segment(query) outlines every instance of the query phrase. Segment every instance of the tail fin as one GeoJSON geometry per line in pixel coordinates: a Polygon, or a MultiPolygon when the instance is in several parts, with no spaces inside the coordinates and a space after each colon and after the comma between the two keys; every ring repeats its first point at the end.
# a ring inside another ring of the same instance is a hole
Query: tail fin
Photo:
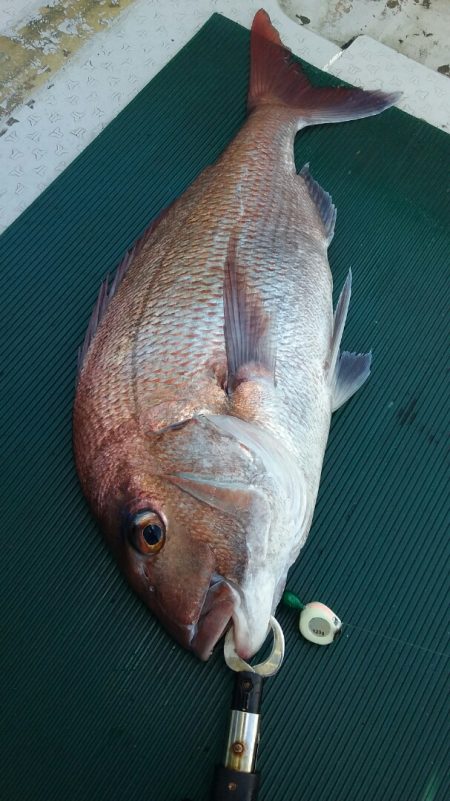
{"type": "Polygon", "coordinates": [[[251,30],[251,65],[248,107],[250,111],[261,105],[283,105],[297,109],[299,117],[303,118],[307,124],[313,124],[351,120],[377,114],[395,103],[401,97],[399,93],[370,92],[355,88],[318,88],[311,84],[299,65],[291,61],[291,52],[283,44],[267,13],[261,9],[256,13],[251,30]]]}

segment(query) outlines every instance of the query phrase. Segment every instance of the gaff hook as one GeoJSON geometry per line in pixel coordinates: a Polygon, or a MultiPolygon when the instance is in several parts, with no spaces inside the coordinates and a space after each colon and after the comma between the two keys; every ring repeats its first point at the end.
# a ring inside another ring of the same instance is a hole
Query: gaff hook
{"type": "Polygon", "coordinates": [[[271,616],[269,622],[273,635],[273,643],[271,652],[266,660],[253,666],[249,664],[238,655],[235,650],[233,634],[233,628],[230,628],[226,635],[224,645],[224,656],[227,666],[235,672],[244,671],[253,672],[261,676],[266,677],[275,675],[278,671],[284,659],[285,647],[285,641],[283,632],[281,626],[275,618],[271,616]]]}

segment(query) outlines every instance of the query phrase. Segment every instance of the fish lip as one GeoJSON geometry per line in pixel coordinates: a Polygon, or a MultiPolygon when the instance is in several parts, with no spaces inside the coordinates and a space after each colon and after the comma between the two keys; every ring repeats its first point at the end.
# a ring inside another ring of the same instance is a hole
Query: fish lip
{"type": "Polygon", "coordinates": [[[211,578],[210,584],[205,596],[201,612],[190,644],[190,648],[200,660],[205,661],[210,657],[215,646],[227,630],[233,618],[236,606],[240,603],[240,595],[235,584],[215,573],[211,578]]]}

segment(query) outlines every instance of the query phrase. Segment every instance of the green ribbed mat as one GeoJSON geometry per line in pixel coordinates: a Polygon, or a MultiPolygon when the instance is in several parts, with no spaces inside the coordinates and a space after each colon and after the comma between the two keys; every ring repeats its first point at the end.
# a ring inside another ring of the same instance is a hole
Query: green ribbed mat
{"type": "MultiPolygon", "coordinates": [[[[1,801],[206,801],[214,763],[221,757],[232,680],[219,651],[206,666],[173,644],[125,584],[104,545],[81,495],[71,456],[71,417],[77,355],[100,281],[157,212],[181,192],[200,170],[220,153],[245,118],[249,32],[216,14],[174,59],[1,237],[2,356],[1,365],[2,547],[1,570],[1,801]]],[[[339,212],[330,258],[338,291],[350,266],[354,275],[353,297],[343,345],[354,350],[374,349],[374,370],[368,385],[334,418],[316,515],[308,543],[288,582],[304,601],[321,599],[349,623],[336,646],[320,649],[300,639],[295,612],[284,609],[278,613],[287,638],[287,657],[281,673],[266,684],[261,760],[263,801],[432,801],[445,798],[444,651],[445,622],[446,500],[443,472],[445,417],[445,283],[449,242],[449,217],[444,182],[450,140],[445,134],[394,109],[374,119],[308,129],[297,140],[297,167],[309,160],[312,173],[331,194],[339,212]]],[[[307,68],[318,83],[332,84],[331,77],[307,68]]]]}

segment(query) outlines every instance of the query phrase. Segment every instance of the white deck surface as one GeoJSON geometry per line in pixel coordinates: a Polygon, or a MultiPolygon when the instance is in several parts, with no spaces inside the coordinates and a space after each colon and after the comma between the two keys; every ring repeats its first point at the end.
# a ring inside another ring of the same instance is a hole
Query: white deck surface
{"type": "MultiPolygon", "coordinates": [[[[197,0],[193,2],[178,0],[135,0],[112,23],[90,37],[72,57],[37,91],[14,111],[0,138],[0,233],[12,222],[130,101],[194,34],[215,11],[250,27],[254,12],[261,7],[261,0],[242,2],[235,0],[197,0]]],[[[450,82],[448,78],[404,57],[367,36],[360,37],[345,50],[287,17],[275,0],[266,0],[264,4],[286,45],[307,61],[348,81],[364,87],[404,91],[399,107],[443,129],[449,129],[450,99],[450,82]]],[[[40,4],[32,0],[0,0],[0,32],[10,34],[25,20],[32,18],[40,4]]]]}

